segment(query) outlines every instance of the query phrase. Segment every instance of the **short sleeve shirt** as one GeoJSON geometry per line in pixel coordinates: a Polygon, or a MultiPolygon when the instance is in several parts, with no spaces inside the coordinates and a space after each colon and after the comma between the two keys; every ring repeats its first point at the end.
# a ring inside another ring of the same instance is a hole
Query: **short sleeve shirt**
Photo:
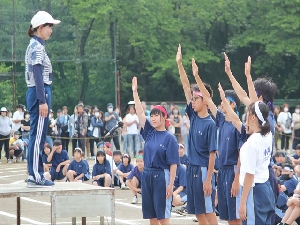
{"type": "Polygon", "coordinates": [[[142,172],[140,171],[139,170],[137,166],[135,166],[131,171],[127,178],[127,180],[132,180],[134,176],[135,177],[136,177],[140,184],[141,182],[142,172]]]}
{"type": "Polygon", "coordinates": [[[173,135],[167,130],[163,131],[158,131],[152,126],[148,120],[146,120],[145,125],[143,129],[141,129],[141,134],[145,141],[144,152],[144,162],[145,168],[152,168],[169,169],[171,165],[180,163],[178,151],[178,145],[177,141],[173,135]]]}
{"type": "Polygon", "coordinates": [[[109,161],[106,160],[106,162],[102,164],[97,163],[93,166],[92,175],[94,177],[98,175],[100,175],[106,173],[111,175],[111,169],[109,161]]]}
{"type": "Polygon", "coordinates": [[[268,180],[269,176],[269,171],[268,166],[270,161],[272,150],[272,135],[270,131],[269,133],[263,136],[259,133],[253,133],[244,144],[241,148],[240,153],[240,159],[241,163],[240,172],[240,178],[239,176],[240,185],[243,186],[244,184],[244,180],[246,173],[253,174],[254,176],[254,180],[252,186],[256,183],[264,183],[268,180]]]}
{"type": "Polygon", "coordinates": [[[52,161],[50,162],[47,161],[48,155],[44,154],[43,153],[42,160],[43,164],[52,164],[52,161]]]}
{"type": "Polygon", "coordinates": [[[39,64],[43,66],[43,80],[45,84],[51,85],[52,81],[52,65],[50,60],[47,54],[45,49],[45,45],[43,40],[35,36],[33,37],[32,37],[26,51],[25,58],[25,77],[26,83],[28,87],[32,87],[36,86],[34,77],[33,72],[33,66],[39,64]]]}
{"type": "Polygon", "coordinates": [[[216,116],[216,124],[217,128],[219,128],[218,146],[220,165],[223,166],[237,165],[237,163],[239,155],[239,150],[243,143],[240,138],[240,134],[238,130],[234,127],[231,121],[226,121],[225,119],[225,115],[219,110],[218,109],[216,116]]]}
{"type": "Polygon", "coordinates": [[[108,121],[106,121],[105,125],[105,129],[109,131],[110,130],[114,127],[116,126],[116,125],[119,121],[119,116],[114,112],[111,113],[107,112],[105,114],[105,118],[106,118],[112,115],[112,114],[116,117],[114,118],[113,118],[108,121]]]}
{"type": "Polygon", "coordinates": [[[190,129],[188,142],[189,146],[188,151],[188,159],[190,164],[193,165],[207,167],[208,165],[210,152],[217,150],[217,130],[216,125],[214,121],[210,115],[204,118],[200,118],[193,109],[191,102],[186,108],[186,112],[190,120],[190,129]]]}
{"type": "Polygon", "coordinates": [[[76,175],[85,174],[87,173],[87,169],[86,165],[83,160],[81,160],[78,162],[75,160],[74,160],[69,164],[68,171],[71,170],[75,171],[78,174],[76,175]]]}
{"type": "Polygon", "coordinates": [[[185,188],[187,183],[186,176],[186,170],[182,165],[178,165],[176,172],[176,174],[174,182],[174,189],[175,191],[178,187],[183,186],[185,190],[185,188]]]}
{"type": "Polygon", "coordinates": [[[52,166],[55,170],[57,166],[61,163],[67,160],[69,160],[69,158],[68,154],[66,150],[62,150],[61,153],[57,153],[56,150],[53,154],[52,161],[52,166]]]}
{"type": "Polygon", "coordinates": [[[134,167],[132,164],[129,164],[126,166],[122,163],[118,166],[118,170],[124,173],[127,173],[131,171],[134,167]]]}

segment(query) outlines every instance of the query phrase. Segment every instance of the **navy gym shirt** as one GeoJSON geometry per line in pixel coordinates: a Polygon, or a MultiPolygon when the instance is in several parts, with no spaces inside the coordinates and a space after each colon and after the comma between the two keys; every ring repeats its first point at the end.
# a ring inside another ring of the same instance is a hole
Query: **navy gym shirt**
{"type": "Polygon", "coordinates": [[[106,173],[111,175],[111,168],[110,163],[107,159],[105,165],[104,163],[102,164],[96,163],[93,167],[92,173],[92,177],[106,173]]]}
{"type": "Polygon", "coordinates": [[[54,151],[52,159],[52,168],[55,169],[56,169],[59,164],[67,160],[69,160],[68,152],[66,150],[62,150],[61,153],[56,153],[58,152],[54,151]]]}

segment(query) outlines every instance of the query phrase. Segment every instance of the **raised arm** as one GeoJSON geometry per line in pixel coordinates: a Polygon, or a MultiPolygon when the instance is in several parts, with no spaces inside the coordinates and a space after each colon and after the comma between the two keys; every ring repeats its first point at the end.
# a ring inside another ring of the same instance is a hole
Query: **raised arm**
{"type": "Polygon", "coordinates": [[[202,94],[203,99],[207,102],[208,106],[212,113],[215,118],[216,118],[217,111],[217,107],[214,103],[209,93],[203,83],[198,73],[198,67],[195,62],[194,57],[192,60],[192,66],[193,74],[195,78],[197,84],[202,94]]]}
{"type": "Polygon", "coordinates": [[[220,83],[219,82],[218,89],[220,93],[220,96],[226,110],[228,116],[232,123],[241,134],[242,125],[242,122],[240,120],[238,116],[234,111],[227,100],[225,96],[224,90],[223,89],[220,83]]]}
{"type": "Polygon", "coordinates": [[[142,127],[143,128],[144,128],[146,120],[145,112],[144,111],[138,94],[137,89],[138,87],[137,82],[137,78],[135,77],[133,77],[132,81],[132,85],[133,97],[135,104],[136,113],[139,119],[140,123],[142,127]]]}
{"type": "Polygon", "coordinates": [[[183,66],[182,64],[182,60],[181,45],[179,44],[177,54],[176,56],[176,60],[178,67],[180,78],[182,84],[186,99],[187,104],[189,104],[192,96],[191,95],[190,84],[187,76],[183,66]]]}
{"type": "Polygon", "coordinates": [[[225,71],[229,78],[232,84],[232,86],[233,88],[240,100],[245,106],[249,106],[251,102],[245,90],[242,88],[233,75],[230,68],[230,62],[226,54],[227,53],[224,53],[225,61],[225,71]]]}
{"type": "Polygon", "coordinates": [[[251,58],[252,57],[248,56],[248,60],[245,64],[245,73],[247,81],[249,95],[250,99],[250,103],[258,101],[258,99],[255,89],[254,84],[252,80],[251,73],[251,58]]]}

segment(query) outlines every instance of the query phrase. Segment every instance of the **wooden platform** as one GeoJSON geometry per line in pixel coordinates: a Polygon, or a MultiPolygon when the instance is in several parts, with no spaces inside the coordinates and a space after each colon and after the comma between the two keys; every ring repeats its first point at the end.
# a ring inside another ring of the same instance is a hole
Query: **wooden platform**
{"type": "Polygon", "coordinates": [[[113,188],[104,188],[88,184],[72,182],[57,182],[54,187],[46,188],[30,188],[26,187],[26,183],[18,184],[6,184],[0,185],[0,198],[10,198],[17,197],[17,225],[21,224],[20,221],[21,212],[20,207],[20,197],[29,197],[50,196],[51,200],[51,224],[56,224],[56,218],[65,218],[69,217],[72,218],[72,223],[76,225],[76,217],[82,217],[82,224],[86,224],[86,217],[100,216],[100,224],[104,224],[103,216],[107,216],[111,217],[111,224],[115,224],[115,207],[114,203],[115,199],[113,188]]]}

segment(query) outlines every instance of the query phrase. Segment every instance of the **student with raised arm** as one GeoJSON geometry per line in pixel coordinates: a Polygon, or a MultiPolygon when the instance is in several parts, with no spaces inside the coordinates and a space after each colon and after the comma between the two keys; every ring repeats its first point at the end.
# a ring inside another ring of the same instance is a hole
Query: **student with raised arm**
{"type": "Polygon", "coordinates": [[[173,192],[173,188],[177,166],[179,163],[178,144],[175,137],[171,133],[166,130],[165,123],[167,116],[167,112],[165,108],[159,105],[154,106],[150,113],[150,121],[147,120],[137,91],[137,79],[135,76],[132,80],[132,85],[133,97],[135,104],[137,114],[142,128],[141,133],[145,141],[144,152],[144,169],[142,179],[142,203],[143,219],[150,219],[150,225],[170,225],[171,205],[173,192]]]}
{"type": "Polygon", "coordinates": [[[272,224],[272,217],[275,212],[275,202],[272,189],[269,180],[269,171],[268,166],[271,158],[272,142],[272,135],[270,131],[270,122],[267,120],[269,112],[268,106],[264,103],[259,101],[250,104],[248,108],[246,123],[244,126],[226,100],[225,94],[220,84],[219,85],[219,90],[222,101],[223,102],[229,117],[232,121],[233,125],[238,129],[242,136],[246,134],[250,136],[240,149],[240,163],[241,163],[239,180],[241,187],[240,191],[241,193],[241,199],[239,207],[239,217],[243,220],[243,224],[272,224]]]}
{"type": "MultiPolygon", "coordinates": [[[[268,106],[269,110],[268,120],[270,123],[270,130],[274,138],[275,132],[275,125],[276,123],[273,112],[273,102],[277,91],[277,87],[275,83],[271,79],[265,78],[259,78],[252,82],[251,73],[250,75],[251,65],[251,59],[249,55],[248,62],[245,63],[245,73],[247,80],[249,95],[250,98],[248,98],[246,93],[235,79],[232,74],[230,68],[230,62],[228,58],[224,52],[225,60],[225,70],[231,81],[233,87],[241,101],[246,107],[251,103],[258,101],[258,100],[264,102],[268,106]]],[[[278,194],[276,177],[272,168],[272,160],[269,165],[269,181],[272,187],[273,192],[274,196],[274,200],[277,201],[278,194]]],[[[275,221],[275,213],[273,216],[273,224],[275,221]]],[[[272,156],[273,154],[273,146],[272,148],[272,156]]]]}
{"type": "MultiPolygon", "coordinates": [[[[236,212],[238,211],[238,206],[237,202],[240,198],[239,191],[239,167],[238,163],[239,159],[239,150],[243,143],[240,139],[240,133],[233,125],[228,116],[222,100],[221,105],[221,110],[219,110],[212,100],[210,96],[198,74],[198,68],[193,58],[192,62],[193,74],[201,92],[204,100],[206,101],[212,114],[216,118],[215,120],[217,128],[219,128],[218,147],[220,166],[218,173],[217,187],[219,216],[221,220],[227,220],[229,224],[235,225],[242,224],[242,222],[236,212]]],[[[237,115],[240,103],[240,102],[236,94],[233,90],[225,90],[225,102],[226,100],[237,115]]]]}
{"type": "MultiPolygon", "coordinates": [[[[203,99],[203,95],[195,85],[193,92],[191,93],[189,80],[182,65],[182,61],[181,46],[179,45],[176,59],[178,66],[180,77],[186,98],[187,105],[186,112],[190,120],[190,127],[189,140],[188,157],[189,163],[186,168],[187,174],[187,200],[188,204],[187,209],[189,214],[195,214],[199,225],[214,224],[218,224],[214,210],[215,190],[212,188],[214,181],[213,173],[215,161],[215,152],[217,148],[216,144],[217,134],[216,124],[208,113],[208,105],[207,101],[203,99]]],[[[212,91],[209,85],[205,85],[205,89],[208,91],[210,96],[212,96],[212,91]]]]}

